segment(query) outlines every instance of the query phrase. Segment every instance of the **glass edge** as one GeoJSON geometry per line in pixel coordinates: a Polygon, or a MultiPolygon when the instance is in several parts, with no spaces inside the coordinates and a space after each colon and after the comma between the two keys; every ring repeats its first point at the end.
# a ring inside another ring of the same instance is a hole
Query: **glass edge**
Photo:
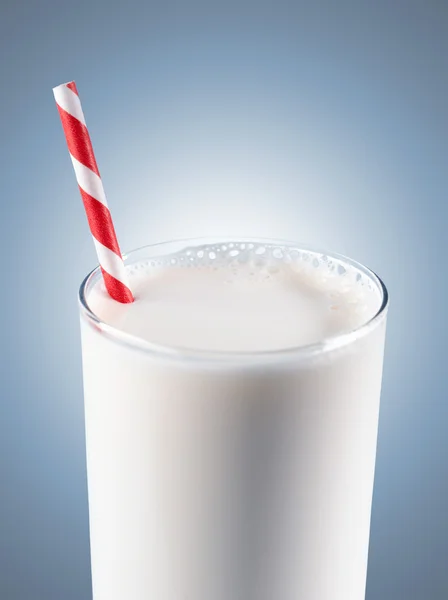
{"type": "Polygon", "coordinates": [[[255,238],[236,236],[217,236],[215,237],[206,237],[177,239],[145,245],[123,254],[124,261],[130,255],[146,249],[171,244],[182,243],[194,245],[213,243],[228,243],[233,242],[270,244],[290,247],[328,256],[347,263],[361,270],[371,278],[377,285],[382,295],[382,302],[377,312],[367,321],[353,330],[327,338],[319,342],[285,349],[260,351],[219,351],[211,350],[207,351],[181,347],[158,345],[122,331],[102,321],[89,307],[85,294],[88,285],[92,278],[100,274],[100,266],[95,267],[84,279],[79,289],[78,299],[81,316],[115,342],[141,352],[162,358],[168,358],[180,360],[191,360],[227,363],[238,361],[253,362],[286,359],[293,359],[297,360],[310,358],[342,348],[363,337],[378,326],[385,319],[389,305],[389,293],[383,281],[373,270],[353,259],[341,254],[320,249],[311,245],[291,241],[259,237],[255,238]]]}

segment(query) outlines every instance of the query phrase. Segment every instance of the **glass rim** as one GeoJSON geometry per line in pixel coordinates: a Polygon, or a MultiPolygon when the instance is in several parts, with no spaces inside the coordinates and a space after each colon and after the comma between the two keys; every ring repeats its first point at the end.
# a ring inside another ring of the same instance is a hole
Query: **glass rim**
{"type": "Polygon", "coordinates": [[[354,329],[331,336],[319,341],[308,344],[272,350],[242,351],[206,350],[177,346],[158,344],[123,331],[105,322],[94,313],[88,304],[86,291],[91,284],[101,277],[101,269],[99,265],[88,273],[80,285],[78,299],[81,316],[114,342],[160,358],[221,362],[277,360],[289,358],[296,360],[313,357],[339,349],[356,341],[374,329],[385,317],[389,304],[389,294],[384,282],[375,272],[361,263],[342,254],[326,251],[311,245],[286,240],[256,237],[223,236],[189,238],[170,240],[142,246],[122,255],[124,261],[136,254],[143,251],[176,244],[195,246],[210,244],[249,243],[271,245],[318,254],[340,261],[362,272],[375,284],[380,293],[380,306],[373,316],[354,329]]]}

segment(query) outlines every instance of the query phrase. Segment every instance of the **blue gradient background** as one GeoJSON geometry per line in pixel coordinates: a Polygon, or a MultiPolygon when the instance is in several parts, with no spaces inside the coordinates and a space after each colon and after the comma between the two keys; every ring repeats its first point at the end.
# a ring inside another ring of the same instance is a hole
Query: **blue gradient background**
{"type": "Polygon", "coordinates": [[[234,2],[60,2],[47,0],[23,3],[3,2],[0,11],[0,138],[2,278],[0,460],[0,599],[5,600],[87,600],[91,599],[81,371],[77,292],[81,279],[95,264],[94,252],[50,88],[71,78],[77,81],[123,250],[166,239],[199,235],[238,234],[296,239],[347,254],[375,269],[387,282],[391,296],[368,576],[367,600],[445,600],[448,596],[448,419],[446,350],[448,285],[446,279],[448,116],[448,4],[442,1],[234,2]]]}

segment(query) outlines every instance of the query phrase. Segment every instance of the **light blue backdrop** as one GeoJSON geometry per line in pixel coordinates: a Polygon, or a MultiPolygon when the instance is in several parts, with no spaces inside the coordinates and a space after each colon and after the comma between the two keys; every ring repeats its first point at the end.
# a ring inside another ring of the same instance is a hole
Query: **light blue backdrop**
{"type": "Polygon", "coordinates": [[[448,286],[446,272],[448,140],[448,3],[434,0],[269,2],[252,0],[217,2],[63,1],[47,0],[3,3],[0,10],[0,137],[2,284],[1,288],[0,539],[0,599],[5,600],[87,600],[91,598],[77,289],[82,277],[95,265],[95,256],[50,88],[69,79],[76,79],[123,250],[166,239],[196,235],[237,234],[298,239],[350,255],[376,270],[389,286],[391,297],[369,565],[367,600],[445,600],[448,596],[448,420],[446,347],[448,286]]]}

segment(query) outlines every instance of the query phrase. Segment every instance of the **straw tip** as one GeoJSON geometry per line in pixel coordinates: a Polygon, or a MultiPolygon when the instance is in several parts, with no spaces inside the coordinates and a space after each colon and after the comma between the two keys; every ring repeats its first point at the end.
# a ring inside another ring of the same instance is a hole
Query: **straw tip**
{"type": "Polygon", "coordinates": [[[77,95],[79,95],[77,89],[75,81],[68,81],[70,82],[63,83],[59,85],[52,88],[54,93],[58,90],[66,88],[68,88],[72,91],[77,95]]]}

